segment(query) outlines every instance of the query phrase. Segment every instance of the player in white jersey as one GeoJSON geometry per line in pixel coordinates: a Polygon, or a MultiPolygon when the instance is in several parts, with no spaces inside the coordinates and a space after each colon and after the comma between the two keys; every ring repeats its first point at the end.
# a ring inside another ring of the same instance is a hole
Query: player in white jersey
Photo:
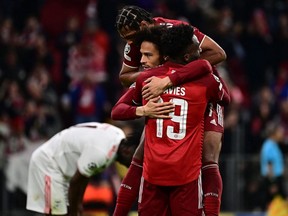
{"type": "Polygon", "coordinates": [[[90,177],[102,171],[106,168],[115,160],[129,167],[133,153],[136,147],[133,142],[133,136],[127,138],[123,130],[110,124],[104,123],[91,122],[89,123],[84,123],[73,126],[58,133],[49,140],[34,151],[30,160],[29,169],[27,201],[26,209],[49,215],[63,215],[76,216],[81,215],[83,194],[88,183],[90,177]]]}

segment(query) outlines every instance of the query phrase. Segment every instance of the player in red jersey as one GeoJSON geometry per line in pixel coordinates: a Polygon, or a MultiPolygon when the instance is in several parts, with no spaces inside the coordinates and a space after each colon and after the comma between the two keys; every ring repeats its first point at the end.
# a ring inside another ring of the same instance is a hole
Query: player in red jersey
{"type": "MultiPolygon", "coordinates": [[[[223,95],[229,102],[229,96],[225,91],[221,82],[212,73],[212,68],[207,68],[211,73],[197,80],[178,86],[167,89],[160,97],[161,101],[172,101],[175,105],[175,111],[170,115],[171,119],[154,119],[148,118],[146,121],[145,138],[144,177],[144,184],[143,193],[140,197],[139,211],[140,215],[164,215],[169,212],[173,215],[201,215],[199,193],[198,189],[201,164],[201,157],[204,129],[203,131],[204,114],[206,107],[208,101],[217,101],[223,99],[223,95]]],[[[196,38],[192,38],[194,29],[186,24],[166,30],[170,33],[164,33],[164,46],[162,48],[174,63],[168,62],[163,65],[147,71],[141,74],[138,78],[134,92],[130,90],[130,94],[133,94],[133,101],[146,104],[147,100],[142,100],[142,95],[141,90],[147,78],[153,75],[164,76],[168,73],[178,73],[177,68],[181,67],[178,63],[184,63],[196,59],[199,54],[199,44],[196,38]],[[181,36],[179,42],[176,42],[178,36],[181,36]]],[[[153,35],[158,34],[156,27],[139,34],[153,35]]],[[[145,54],[143,47],[150,43],[146,36],[143,43],[141,45],[142,59],[145,54]]]]}
{"type": "MultiPolygon", "coordinates": [[[[202,170],[204,197],[204,207],[206,215],[218,215],[220,211],[220,207],[222,190],[222,181],[218,166],[218,160],[220,152],[222,135],[224,130],[223,127],[223,112],[222,107],[214,103],[213,106],[207,109],[205,121],[205,131],[203,153],[203,165],[202,170]]],[[[136,6],[127,6],[119,11],[116,24],[120,36],[128,42],[124,51],[124,60],[119,77],[123,85],[127,86],[135,81],[140,72],[137,72],[139,68],[139,60],[140,56],[139,52],[139,48],[135,47],[132,42],[133,37],[136,32],[146,27],[157,25],[165,25],[169,27],[183,22],[175,20],[171,20],[162,18],[152,18],[150,13],[136,6]]],[[[213,65],[225,60],[226,56],[222,48],[214,41],[209,37],[200,32],[196,27],[195,30],[195,34],[200,42],[200,47],[202,50],[200,58],[206,59],[213,65]]],[[[155,79],[151,78],[146,82],[151,81],[145,87],[142,95],[149,99],[158,95],[166,88],[169,86],[174,85],[177,80],[167,77],[163,79],[155,79]]],[[[139,182],[141,175],[141,162],[142,158],[141,151],[137,150],[134,156],[137,166],[138,172],[130,171],[127,174],[124,180],[130,179],[130,184],[133,185],[135,190],[137,190],[137,178],[139,182]],[[131,180],[130,175],[133,175],[133,180],[131,180]]],[[[127,203],[131,202],[133,196],[126,199],[127,203]]],[[[121,187],[119,195],[127,189],[121,187]]],[[[133,169],[133,162],[129,169],[133,169]]],[[[132,191],[127,191],[125,192],[129,193],[132,191]]]]}
{"type": "MultiPolygon", "coordinates": [[[[145,10],[139,7],[135,6],[124,6],[118,13],[116,20],[116,27],[118,31],[120,36],[127,41],[124,51],[124,58],[121,70],[119,76],[120,81],[122,82],[123,86],[129,87],[136,79],[139,74],[140,60],[141,55],[138,48],[133,43],[133,37],[137,31],[150,26],[159,25],[164,25],[168,27],[172,27],[174,25],[185,24],[189,24],[186,22],[177,20],[173,20],[160,17],[156,17],[152,18],[151,14],[145,10]]],[[[212,65],[214,65],[223,61],[226,59],[226,55],[223,49],[212,39],[208,36],[199,31],[196,27],[192,27],[194,28],[194,34],[197,38],[200,43],[201,52],[201,56],[200,58],[208,60],[212,65]]]]}

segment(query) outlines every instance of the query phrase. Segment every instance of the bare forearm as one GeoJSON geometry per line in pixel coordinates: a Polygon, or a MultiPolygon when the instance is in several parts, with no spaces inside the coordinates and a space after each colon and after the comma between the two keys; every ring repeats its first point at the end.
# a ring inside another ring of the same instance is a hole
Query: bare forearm
{"type": "Polygon", "coordinates": [[[69,216],[77,216],[81,215],[82,207],[82,202],[85,190],[87,185],[89,181],[89,178],[82,176],[78,173],[77,174],[79,175],[75,175],[70,182],[69,188],[68,191],[69,211],[69,216]]]}
{"type": "Polygon", "coordinates": [[[80,211],[82,207],[82,201],[85,190],[85,188],[77,186],[78,185],[70,185],[69,190],[69,216],[78,216],[80,211]]]}
{"type": "Polygon", "coordinates": [[[204,50],[206,51],[202,52],[200,58],[203,59],[207,60],[211,65],[215,65],[225,60],[226,60],[226,54],[223,52],[217,52],[210,50],[212,51],[208,50],[204,50]]]}
{"type": "Polygon", "coordinates": [[[211,38],[210,37],[206,35],[205,39],[204,40],[201,45],[202,52],[200,57],[201,59],[205,59],[210,62],[211,65],[215,65],[227,59],[225,58],[227,57],[225,52],[220,45],[211,38]]]}
{"type": "Polygon", "coordinates": [[[136,72],[132,71],[134,72],[130,71],[132,72],[127,72],[123,73],[123,72],[119,74],[119,79],[121,83],[124,87],[128,87],[133,83],[135,82],[140,73],[141,72],[136,72]]]}

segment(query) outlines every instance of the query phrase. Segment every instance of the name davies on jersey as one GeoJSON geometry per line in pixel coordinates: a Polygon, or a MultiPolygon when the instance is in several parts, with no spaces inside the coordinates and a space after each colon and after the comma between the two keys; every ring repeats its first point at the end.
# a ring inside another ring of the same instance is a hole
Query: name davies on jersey
{"type": "Polygon", "coordinates": [[[171,94],[181,96],[185,96],[186,92],[186,91],[185,87],[181,87],[177,86],[175,87],[171,87],[167,89],[162,93],[165,94],[171,94]]]}

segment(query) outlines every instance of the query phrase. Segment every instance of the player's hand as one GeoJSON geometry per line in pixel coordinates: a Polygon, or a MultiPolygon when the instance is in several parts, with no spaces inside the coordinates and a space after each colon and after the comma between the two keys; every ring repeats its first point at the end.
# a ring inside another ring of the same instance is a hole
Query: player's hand
{"type": "Polygon", "coordinates": [[[169,113],[174,112],[175,105],[171,102],[161,102],[159,103],[158,101],[160,97],[159,96],[155,98],[149,100],[145,106],[143,106],[144,112],[144,116],[147,116],[151,118],[159,118],[170,119],[169,113]]]}
{"type": "Polygon", "coordinates": [[[145,100],[149,100],[158,96],[164,92],[166,88],[167,88],[172,85],[170,78],[168,76],[163,78],[161,78],[153,76],[145,80],[146,85],[143,86],[142,91],[142,96],[145,100]]]}

